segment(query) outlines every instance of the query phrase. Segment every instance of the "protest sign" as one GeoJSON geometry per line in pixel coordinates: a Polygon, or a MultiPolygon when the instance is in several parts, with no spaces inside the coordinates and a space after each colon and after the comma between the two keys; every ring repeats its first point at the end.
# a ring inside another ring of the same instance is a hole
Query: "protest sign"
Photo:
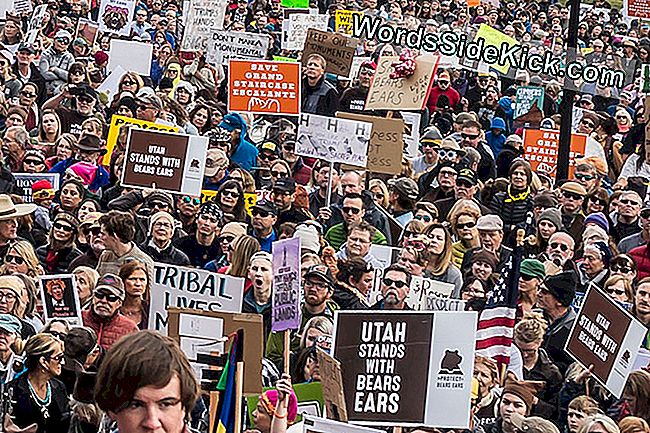
{"type": "Polygon", "coordinates": [[[634,366],[638,351],[647,330],[645,326],[617,304],[607,295],[595,286],[591,285],[586,294],[581,308],[576,317],[565,347],[566,351],[585,367],[593,365],[592,375],[619,399],[622,393],[629,374],[634,366]]]}
{"type": "Polygon", "coordinates": [[[239,330],[243,331],[245,344],[242,345],[242,359],[244,363],[244,373],[243,394],[258,396],[262,390],[260,376],[264,346],[262,316],[255,314],[232,313],[220,311],[203,311],[194,309],[170,307],[168,313],[167,335],[176,340],[187,356],[194,370],[199,371],[209,366],[200,359],[205,355],[217,352],[222,353],[226,348],[224,342],[227,337],[239,330]]]}
{"type": "Polygon", "coordinates": [[[212,31],[212,37],[208,43],[208,48],[206,56],[208,63],[219,65],[225,64],[231,59],[261,59],[265,58],[268,50],[269,38],[268,34],[259,34],[243,32],[221,31],[212,31]]]}
{"type": "Polygon", "coordinates": [[[402,426],[429,425],[444,428],[468,428],[470,419],[470,397],[477,315],[472,312],[336,311],[335,315],[333,355],[341,364],[347,413],[349,422],[365,425],[398,425],[402,426]]]}
{"type": "Polygon", "coordinates": [[[32,184],[37,181],[42,180],[48,180],[52,185],[54,190],[58,192],[60,185],[60,177],[59,173],[14,173],[17,187],[20,189],[20,195],[25,203],[32,203],[32,184]]]}
{"type": "MultiPolygon", "coordinates": [[[[509,47],[513,47],[519,45],[518,41],[510,37],[498,30],[492,27],[484,23],[480,25],[473,41],[487,47],[494,47],[496,54],[494,63],[488,63],[489,66],[505,75],[509,72],[511,65],[507,60],[503,65],[496,62],[496,60],[503,44],[509,47]]],[[[470,60],[479,60],[471,57],[470,52],[474,50],[468,50],[467,53],[466,58],[470,60]]],[[[483,50],[476,50],[477,53],[483,50]]]]}
{"type": "Polygon", "coordinates": [[[335,32],[344,33],[350,35],[352,34],[352,25],[353,15],[363,16],[363,12],[359,11],[345,10],[335,10],[335,32]]]}
{"type": "Polygon", "coordinates": [[[514,115],[514,123],[515,127],[521,127],[538,128],[543,117],[544,87],[526,86],[517,87],[514,115]]]}
{"type": "Polygon", "coordinates": [[[301,98],[300,93],[301,84],[300,63],[266,61],[230,60],[229,66],[229,86],[228,111],[247,112],[262,114],[277,114],[298,115],[300,111],[301,98]]]}
{"type": "Polygon", "coordinates": [[[392,64],[400,58],[396,56],[381,56],[368,93],[365,110],[420,110],[424,108],[437,67],[437,56],[417,57],[416,62],[416,68],[414,74],[406,78],[389,78],[393,70],[392,64]]]}
{"type": "Polygon", "coordinates": [[[35,8],[31,15],[28,27],[28,31],[37,31],[44,27],[45,22],[45,18],[47,14],[48,4],[41,4],[35,8]]]}
{"type": "Polygon", "coordinates": [[[159,124],[142,120],[116,115],[112,115],[106,142],[106,149],[107,151],[102,161],[103,166],[110,166],[111,156],[117,143],[117,142],[121,127],[126,126],[145,130],[173,132],[178,132],[179,128],[175,126],[159,124]]]}
{"type": "Polygon", "coordinates": [[[355,52],[358,44],[358,40],[342,34],[322,31],[310,28],[307,33],[301,60],[305,67],[311,54],[320,54],[326,61],[326,72],[343,76],[348,77],[350,72],[355,52]]]}
{"type": "Polygon", "coordinates": [[[641,71],[640,90],[638,90],[642,93],[650,93],[650,65],[646,64],[642,64],[641,67],[641,71]]]}
{"type": "Polygon", "coordinates": [[[273,272],[272,320],[272,331],[276,332],[294,329],[299,329],[301,320],[300,293],[301,295],[300,284],[300,237],[293,238],[272,242],[273,272]]]}
{"type": "MultiPolygon", "coordinates": [[[[541,171],[546,173],[554,179],[556,174],[557,164],[557,153],[560,131],[556,130],[537,129],[525,129],[523,137],[524,143],[524,157],[531,165],[532,171],[541,171]]],[[[569,173],[571,177],[575,168],[576,160],[585,155],[586,140],[586,136],[581,134],[572,134],[571,139],[571,143],[569,165],[569,173]]]]}
{"type": "Polygon", "coordinates": [[[624,16],[631,18],[639,18],[650,19],[650,4],[645,0],[624,0],[624,16]]]}
{"type": "Polygon", "coordinates": [[[458,299],[444,298],[433,296],[426,296],[422,305],[421,306],[421,310],[428,311],[465,311],[466,301],[458,299]]]}
{"type": "Polygon", "coordinates": [[[367,162],[367,166],[362,166],[372,173],[397,174],[401,173],[401,165],[403,149],[403,140],[404,122],[400,119],[389,119],[381,117],[364,115],[344,112],[337,112],[336,117],[351,120],[372,123],[372,129],[368,145],[367,162]]]}
{"type": "Polygon", "coordinates": [[[108,71],[113,71],[117,66],[121,66],[126,71],[135,72],[146,77],[150,74],[151,62],[153,54],[153,46],[152,44],[116,39],[112,39],[110,43],[109,60],[107,68],[108,71]]]}
{"type": "Polygon", "coordinates": [[[414,158],[418,156],[419,147],[420,129],[421,113],[406,112],[404,111],[401,113],[405,126],[403,137],[404,141],[404,153],[407,158],[414,158]]]}
{"type": "Polygon", "coordinates": [[[39,283],[44,316],[46,322],[52,319],[59,319],[64,320],[74,326],[82,326],[81,309],[78,290],[77,291],[75,276],[71,274],[58,274],[56,275],[47,275],[39,276],[39,283]]]}
{"type": "Polygon", "coordinates": [[[272,57],[274,61],[289,62],[297,62],[297,59],[289,57],[281,56],[274,56],[272,57]]]}
{"type": "Polygon", "coordinates": [[[420,276],[413,276],[411,280],[410,289],[406,301],[408,305],[417,310],[424,310],[427,303],[427,298],[431,297],[442,298],[449,298],[455,288],[454,284],[448,283],[427,278],[420,276]]]}
{"type": "MultiPolygon", "coordinates": [[[[18,14],[28,14],[32,12],[33,8],[33,6],[31,0],[13,0],[13,11],[18,14]]],[[[11,0],[5,0],[5,2],[9,1],[11,0]]]]}
{"type": "Polygon", "coordinates": [[[99,25],[89,20],[82,18],[78,20],[75,37],[76,38],[82,37],[91,47],[94,45],[98,33],[99,25]]]}
{"type": "Polygon", "coordinates": [[[201,194],[200,199],[202,204],[208,201],[214,201],[216,197],[217,191],[215,190],[207,190],[203,189],[202,191],[201,189],[201,194]]]}
{"type": "Polygon", "coordinates": [[[378,430],[366,427],[353,425],[348,423],[336,421],[329,419],[317,417],[310,415],[305,415],[303,418],[303,433],[385,433],[385,430],[378,430]]]}
{"type": "Polygon", "coordinates": [[[289,15],[285,29],[283,29],[282,48],[286,50],[296,51],[303,50],[308,31],[311,28],[323,31],[327,31],[328,16],[324,14],[300,13],[293,13],[289,15]]]}
{"type": "Polygon", "coordinates": [[[190,4],[181,45],[181,51],[201,51],[206,52],[208,45],[210,39],[213,31],[223,29],[225,15],[228,4],[228,0],[192,0],[190,4]]]}
{"type": "Polygon", "coordinates": [[[312,114],[302,113],[299,121],[295,153],[299,155],[322,159],[332,162],[339,162],[357,166],[366,167],[368,146],[372,129],[372,123],[334,118],[312,114]]]}
{"type": "Polygon", "coordinates": [[[136,2],[136,0],[102,0],[100,6],[99,26],[99,30],[103,33],[111,33],[123,36],[129,36],[130,32],[130,24],[133,18],[136,2]]]}
{"type": "MultiPolygon", "coordinates": [[[[298,406],[298,415],[294,423],[300,422],[303,415],[323,416],[323,402],[322,387],[320,382],[307,382],[309,383],[295,384],[292,386],[297,398],[298,406]]],[[[249,422],[251,427],[255,426],[252,414],[256,407],[260,396],[249,396],[246,400],[249,422]]],[[[274,388],[264,388],[265,391],[274,388]]]]}
{"type": "Polygon", "coordinates": [[[122,67],[118,65],[113,69],[96,90],[100,93],[104,94],[108,100],[112,100],[114,96],[119,90],[119,83],[122,77],[126,72],[122,67]]]}
{"type": "MultiPolygon", "coordinates": [[[[370,57],[358,56],[353,56],[353,60],[351,65],[349,74],[346,76],[339,76],[339,78],[349,78],[353,80],[358,78],[358,74],[362,64],[367,61],[369,61],[372,59],[370,57]]],[[[362,111],[363,106],[359,107],[362,111]]]]}
{"type": "Polygon", "coordinates": [[[166,331],[168,319],[166,309],[170,307],[177,307],[183,309],[193,309],[216,312],[240,312],[242,307],[244,279],[194,268],[190,268],[161,263],[155,263],[154,270],[154,280],[151,286],[151,298],[148,329],[160,331],[166,331]]]}
{"type": "Polygon", "coordinates": [[[341,365],[336,359],[323,350],[318,349],[317,352],[318,363],[326,412],[330,418],[339,421],[347,421],[347,415],[344,395],[342,381],[341,365]]]}
{"type": "Polygon", "coordinates": [[[309,0],[281,0],[281,4],[284,8],[293,9],[305,9],[309,8],[309,0]]]}
{"type": "Polygon", "coordinates": [[[154,188],[174,193],[180,193],[195,196],[200,196],[205,168],[205,157],[208,146],[208,138],[191,135],[184,135],[158,131],[131,129],[129,132],[122,174],[122,185],[141,189],[154,188]]]}

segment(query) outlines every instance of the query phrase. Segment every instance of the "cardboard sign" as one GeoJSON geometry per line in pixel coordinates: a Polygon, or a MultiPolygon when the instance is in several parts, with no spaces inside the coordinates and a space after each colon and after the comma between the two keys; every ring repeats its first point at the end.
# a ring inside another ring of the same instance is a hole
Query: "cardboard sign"
{"type": "Polygon", "coordinates": [[[300,328],[301,318],[301,304],[300,237],[272,242],[273,272],[272,323],[272,331],[276,332],[300,328]]]}
{"type": "Polygon", "coordinates": [[[407,78],[389,78],[393,70],[392,63],[398,60],[398,56],[381,56],[368,93],[365,110],[422,110],[426,103],[433,79],[437,69],[437,56],[418,57],[416,61],[417,65],[414,74],[407,78]]]}
{"type": "Polygon", "coordinates": [[[121,181],[123,186],[143,189],[148,188],[154,188],[174,193],[180,193],[200,197],[205,167],[205,158],[209,141],[207,137],[176,134],[164,132],[135,129],[131,129],[129,133],[121,181]]]}
{"type": "Polygon", "coordinates": [[[302,63],[305,67],[308,59],[311,54],[320,54],[326,61],[326,66],[325,71],[331,73],[348,77],[350,73],[355,52],[358,44],[358,40],[339,33],[321,31],[311,28],[308,31],[304,46],[302,57],[302,63]]]}
{"type": "Polygon", "coordinates": [[[303,50],[308,31],[311,28],[323,31],[327,31],[327,27],[329,16],[324,14],[310,13],[293,13],[289,15],[286,27],[283,31],[282,48],[286,50],[295,51],[303,50]]]}
{"type": "Polygon", "coordinates": [[[650,18],[650,4],[645,0],[625,0],[624,3],[625,10],[624,15],[630,18],[642,18],[646,19],[650,18]]]}
{"type": "Polygon", "coordinates": [[[365,167],[367,163],[367,152],[373,124],[366,122],[361,122],[312,114],[302,113],[299,121],[295,153],[299,155],[322,159],[332,162],[339,162],[357,166],[365,167]]]}
{"type": "Polygon", "coordinates": [[[363,12],[359,11],[345,10],[335,10],[335,32],[344,33],[350,35],[352,34],[352,25],[353,15],[363,16],[363,12]]]}
{"type": "Polygon", "coordinates": [[[184,31],[181,47],[181,51],[201,51],[206,52],[208,46],[208,42],[211,38],[212,33],[216,30],[222,30],[226,11],[228,4],[228,0],[193,0],[190,5],[184,31]]]}
{"type": "Polygon", "coordinates": [[[514,115],[514,121],[515,127],[523,127],[538,128],[543,116],[544,87],[526,86],[517,87],[516,95],[516,99],[514,115]]]}
{"type": "Polygon", "coordinates": [[[300,91],[301,85],[300,64],[287,62],[264,61],[230,60],[229,77],[229,86],[228,111],[247,112],[262,114],[277,114],[298,115],[300,111],[301,97],[300,91]]]}
{"type": "Polygon", "coordinates": [[[592,285],[588,290],[581,308],[576,318],[565,347],[566,351],[585,367],[593,365],[592,375],[619,399],[622,393],[629,374],[633,369],[640,345],[647,331],[646,327],[613,301],[610,297],[592,285]]]}
{"type": "Polygon", "coordinates": [[[167,308],[174,307],[185,309],[193,309],[216,312],[241,312],[243,295],[244,279],[216,273],[200,269],[176,266],[162,263],[155,263],[154,270],[154,279],[151,289],[151,296],[148,329],[164,332],[168,327],[167,308]]]}
{"type": "MultiPolygon", "coordinates": [[[[524,143],[524,157],[531,165],[532,171],[541,171],[546,173],[554,179],[556,174],[558,148],[560,131],[556,130],[534,129],[525,129],[523,137],[524,143]]],[[[586,140],[586,136],[581,134],[572,134],[569,162],[569,177],[571,177],[575,168],[576,160],[585,155],[586,140]]]]}
{"type": "Polygon", "coordinates": [[[20,195],[25,203],[29,203],[33,202],[32,197],[32,184],[37,181],[42,180],[49,180],[55,191],[58,191],[60,186],[60,177],[59,173],[14,173],[17,187],[21,190],[20,195]]]}
{"type": "Polygon", "coordinates": [[[413,276],[411,280],[410,289],[406,300],[409,306],[417,310],[426,310],[427,298],[431,297],[440,298],[449,298],[455,288],[454,284],[439,281],[419,276],[413,276]]]}
{"type": "Polygon", "coordinates": [[[212,64],[224,65],[231,59],[261,59],[265,58],[268,50],[269,38],[268,34],[259,34],[243,32],[221,31],[214,31],[211,38],[208,43],[208,50],[206,56],[207,61],[212,64]]]}
{"type": "Polygon", "coordinates": [[[343,391],[341,366],[338,361],[323,350],[317,350],[318,363],[326,412],[331,419],[342,421],[347,421],[347,416],[344,392],[343,391]]]}
{"type": "Polygon", "coordinates": [[[76,280],[74,275],[70,274],[59,274],[55,275],[39,276],[39,284],[44,315],[46,322],[52,319],[59,319],[64,320],[74,326],[82,326],[81,309],[79,295],[76,285],[76,280]]]}
{"type": "Polygon", "coordinates": [[[219,352],[224,350],[223,338],[242,329],[244,336],[243,352],[244,370],[244,378],[243,391],[244,395],[259,395],[262,390],[260,372],[262,368],[263,347],[264,343],[262,316],[255,314],[249,314],[194,310],[194,309],[170,307],[168,311],[169,322],[167,328],[167,335],[175,339],[188,357],[193,368],[200,369],[207,366],[197,361],[196,355],[202,353],[219,352]]]}
{"type": "Polygon", "coordinates": [[[130,32],[130,24],[133,19],[136,2],[136,0],[102,0],[100,5],[99,30],[103,33],[111,33],[123,36],[129,36],[130,32]]]}
{"type": "Polygon", "coordinates": [[[352,311],[336,311],[335,316],[333,354],[342,366],[343,381],[348,421],[364,425],[396,425],[405,426],[428,425],[444,428],[468,428],[470,420],[470,398],[477,314],[472,312],[352,311]]]}
{"type": "Polygon", "coordinates": [[[81,18],[78,20],[75,37],[76,38],[82,37],[91,47],[94,45],[98,32],[99,28],[98,24],[86,19],[81,18]]]}
{"type": "Polygon", "coordinates": [[[366,427],[358,426],[344,422],[335,421],[330,419],[316,417],[309,415],[305,415],[303,418],[303,433],[385,433],[385,431],[373,429],[366,427]]]}
{"type": "Polygon", "coordinates": [[[372,127],[371,136],[368,144],[367,165],[363,167],[372,173],[399,174],[401,171],[401,166],[403,146],[403,138],[404,122],[400,119],[389,119],[381,117],[364,115],[344,112],[337,112],[336,117],[346,119],[371,123],[372,127]]]}
{"type": "MultiPolygon", "coordinates": [[[[294,423],[302,421],[302,415],[323,416],[323,399],[321,382],[308,382],[310,383],[293,384],[293,389],[298,401],[298,415],[294,423]]],[[[249,421],[251,427],[255,426],[252,413],[256,408],[259,396],[251,396],[246,399],[249,421]]],[[[274,388],[263,388],[265,390],[274,388]]]]}
{"type": "Polygon", "coordinates": [[[115,39],[111,39],[109,54],[109,60],[107,68],[108,71],[113,71],[117,66],[121,66],[126,71],[135,72],[144,76],[149,76],[150,72],[153,53],[153,45],[149,43],[144,43],[133,41],[115,39]]]}
{"type": "Polygon", "coordinates": [[[178,132],[179,128],[174,126],[160,124],[117,115],[112,115],[106,142],[106,148],[107,152],[102,161],[102,165],[109,166],[112,154],[116,145],[121,126],[129,125],[134,128],[155,131],[178,132]]]}

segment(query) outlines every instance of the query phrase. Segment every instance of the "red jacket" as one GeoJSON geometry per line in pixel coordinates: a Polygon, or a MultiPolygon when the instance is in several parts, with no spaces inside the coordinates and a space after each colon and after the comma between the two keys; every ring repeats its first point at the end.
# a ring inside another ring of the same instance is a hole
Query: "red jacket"
{"type": "Polygon", "coordinates": [[[650,252],[647,244],[632,249],[628,253],[633,259],[637,266],[638,279],[639,281],[644,278],[650,276],[650,252]]]}
{"type": "Polygon", "coordinates": [[[98,345],[104,349],[107,350],[124,335],[139,331],[137,324],[132,320],[117,312],[115,316],[108,320],[103,320],[91,311],[92,307],[81,312],[84,325],[93,329],[96,333],[98,337],[98,345]]]}
{"type": "Polygon", "coordinates": [[[436,110],[436,105],[438,101],[439,96],[445,94],[449,100],[452,110],[456,109],[458,104],[460,101],[460,95],[454,88],[450,86],[446,91],[442,91],[438,85],[434,85],[431,90],[426,104],[429,110],[431,117],[436,110]]]}

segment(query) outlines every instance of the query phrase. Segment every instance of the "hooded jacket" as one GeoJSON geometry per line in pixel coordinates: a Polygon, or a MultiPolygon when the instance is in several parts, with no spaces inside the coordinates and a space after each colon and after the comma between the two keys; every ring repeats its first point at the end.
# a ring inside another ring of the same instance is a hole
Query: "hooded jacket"
{"type": "Polygon", "coordinates": [[[242,121],[241,130],[239,141],[230,158],[232,161],[243,169],[250,172],[252,168],[257,165],[257,157],[259,152],[255,145],[250,140],[248,136],[248,126],[245,121],[242,121]]]}
{"type": "Polygon", "coordinates": [[[41,56],[39,66],[39,70],[46,82],[47,90],[50,95],[59,91],[60,87],[66,83],[68,79],[68,71],[75,60],[73,55],[69,51],[65,50],[61,52],[57,52],[52,45],[51,47],[44,51],[41,56]]]}

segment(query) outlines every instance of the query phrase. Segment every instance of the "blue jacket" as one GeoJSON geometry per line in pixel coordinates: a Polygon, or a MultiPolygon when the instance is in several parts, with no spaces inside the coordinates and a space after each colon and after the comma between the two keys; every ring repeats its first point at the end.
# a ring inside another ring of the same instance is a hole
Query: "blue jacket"
{"type": "MultiPolygon", "coordinates": [[[[110,184],[110,176],[107,170],[103,166],[98,166],[98,171],[97,169],[96,175],[92,183],[87,188],[92,192],[96,192],[100,190],[103,186],[110,184]]],[[[51,173],[59,173],[62,179],[67,169],[78,161],[72,157],[65,160],[59,162],[52,167],[49,171],[51,173]]]]}
{"type": "Polygon", "coordinates": [[[248,127],[244,121],[241,132],[239,144],[231,157],[231,160],[243,169],[250,172],[252,168],[257,166],[257,157],[259,152],[256,146],[249,141],[247,131],[248,127]]]}
{"type": "Polygon", "coordinates": [[[491,130],[486,133],[485,138],[486,136],[486,141],[493,153],[495,159],[500,153],[505,143],[506,139],[504,132],[500,134],[496,134],[491,130]]]}

